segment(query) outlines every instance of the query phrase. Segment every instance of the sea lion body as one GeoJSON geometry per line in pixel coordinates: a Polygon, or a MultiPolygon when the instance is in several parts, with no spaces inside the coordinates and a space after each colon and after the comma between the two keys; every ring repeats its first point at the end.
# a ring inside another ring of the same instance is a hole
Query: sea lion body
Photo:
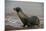
{"type": "Polygon", "coordinates": [[[33,16],[29,17],[27,16],[23,13],[21,8],[19,7],[18,7],[14,8],[14,12],[15,10],[17,13],[17,14],[21,20],[24,25],[23,26],[24,28],[26,24],[28,27],[29,27],[33,25],[34,27],[34,25],[38,25],[39,27],[40,22],[39,18],[37,16],[33,16]]]}

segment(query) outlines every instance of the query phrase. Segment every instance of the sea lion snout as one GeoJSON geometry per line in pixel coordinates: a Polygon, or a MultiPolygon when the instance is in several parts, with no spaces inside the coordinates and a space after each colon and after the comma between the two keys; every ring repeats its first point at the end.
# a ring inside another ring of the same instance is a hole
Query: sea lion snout
{"type": "Polygon", "coordinates": [[[17,8],[13,8],[14,12],[16,9],[17,8]]]}

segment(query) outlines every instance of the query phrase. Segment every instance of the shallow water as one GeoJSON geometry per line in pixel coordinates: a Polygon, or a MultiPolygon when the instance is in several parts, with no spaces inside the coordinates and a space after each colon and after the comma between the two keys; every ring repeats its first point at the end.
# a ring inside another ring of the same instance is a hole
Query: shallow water
{"type": "MultiPolygon", "coordinates": [[[[23,29],[22,25],[23,27],[23,24],[19,18],[18,16],[7,16],[5,20],[5,24],[8,28],[8,25],[14,27],[16,29],[21,28],[19,29],[23,29]],[[19,28],[16,28],[17,27],[19,28]]],[[[39,17],[40,21],[40,28],[43,28],[44,26],[44,18],[43,17],[39,17]]],[[[31,29],[31,27],[27,28],[23,28],[26,29],[31,29]]],[[[35,28],[34,27],[34,29],[35,29],[35,28]]]]}

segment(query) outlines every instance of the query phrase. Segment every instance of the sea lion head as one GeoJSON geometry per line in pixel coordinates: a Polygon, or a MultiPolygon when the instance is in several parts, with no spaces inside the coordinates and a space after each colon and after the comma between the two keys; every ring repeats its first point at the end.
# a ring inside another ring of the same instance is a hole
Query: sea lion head
{"type": "Polygon", "coordinates": [[[15,9],[14,7],[14,11],[19,12],[21,11],[21,8],[20,7],[16,7],[15,9]]]}

